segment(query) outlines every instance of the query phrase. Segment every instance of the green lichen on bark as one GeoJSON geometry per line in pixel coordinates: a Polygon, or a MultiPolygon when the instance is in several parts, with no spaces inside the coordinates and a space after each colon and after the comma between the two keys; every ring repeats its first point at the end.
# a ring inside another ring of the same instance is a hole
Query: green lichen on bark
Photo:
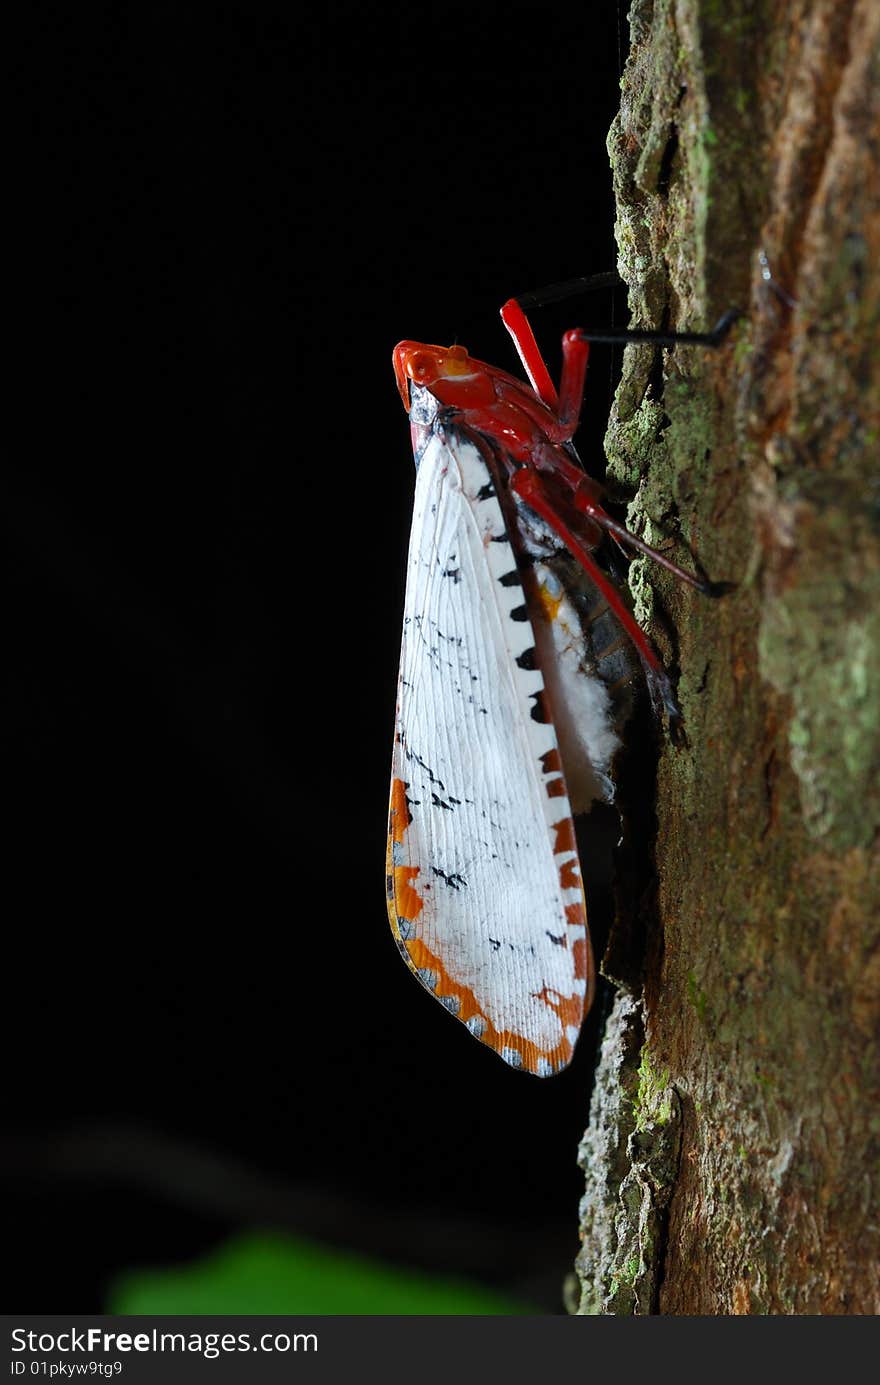
{"type": "MultiPolygon", "coordinates": [[[[880,512],[877,442],[880,432],[880,227],[875,178],[880,142],[880,11],[867,0],[721,4],[719,0],[636,0],[621,111],[609,137],[618,207],[620,259],[635,324],[703,328],[733,304],[746,314],[721,351],[629,349],[607,440],[610,474],[633,494],[629,524],[682,563],[694,554],[712,577],[737,581],[735,594],[712,604],[640,560],[631,569],[636,608],[676,678],[689,744],[663,748],[657,772],[656,906],[649,917],[643,1017],[651,1073],[666,1074],[681,1109],[681,1147],[655,1299],[632,1293],[626,1268],[635,1252],[625,1237],[596,1250],[602,1219],[584,1222],[590,1264],[605,1264],[604,1278],[584,1278],[584,1303],[602,1312],[880,1312],[877,1111],[880,1094],[880,512]]],[[[627,1186],[630,1166],[617,1170],[617,1190],[627,1186]]]]}
{"type": "Polygon", "coordinates": [[[641,1006],[624,992],[617,997],[606,1031],[587,1129],[578,1158],[586,1173],[586,1191],[581,1206],[582,1248],[576,1265],[582,1287],[578,1314],[639,1315],[656,1311],[668,1203],[677,1170],[680,1126],[678,1098],[666,1074],[656,1068],[645,1042],[641,1006]]]}
{"type": "Polygon", "coordinates": [[[667,1126],[673,1118],[673,1107],[674,1093],[670,1083],[670,1076],[667,1069],[656,1069],[650,1051],[645,1044],[641,1051],[638,1073],[638,1084],[635,1106],[635,1131],[640,1134],[656,1126],[667,1126]]]}
{"type": "MultiPolygon", "coordinates": [[[[876,833],[880,754],[880,573],[868,583],[841,583],[838,573],[825,572],[815,569],[793,589],[779,593],[765,610],[759,637],[760,672],[779,692],[791,696],[792,713],[788,728],[790,763],[798,781],[805,828],[816,840],[828,839],[836,845],[869,847],[876,833]]],[[[829,546],[835,558],[864,576],[866,564],[856,543],[847,553],[848,535],[829,546]]],[[[834,509],[815,521],[831,529],[847,519],[833,501],[834,509]]]]}

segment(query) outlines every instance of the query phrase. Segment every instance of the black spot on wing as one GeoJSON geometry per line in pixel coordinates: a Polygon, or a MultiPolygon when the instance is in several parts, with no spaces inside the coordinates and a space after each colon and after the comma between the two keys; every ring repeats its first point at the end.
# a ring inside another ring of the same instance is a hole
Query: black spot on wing
{"type": "Polygon", "coordinates": [[[533,701],[533,705],[530,712],[531,719],[542,724],[546,724],[551,721],[542,689],[537,692],[532,695],[533,701]]]}
{"type": "Polygon", "coordinates": [[[519,655],[516,659],[516,666],[525,671],[534,671],[538,668],[536,650],[534,646],[530,646],[519,655]]]}
{"type": "Polygon", "coordinates": [[[478,501],[483,501],[492,498],[497,494],[493,482],[486,482],[480,489],[475,496],[478,501]]]}
{"type": "Polygon", "coordinates": [[[512,569],[498,578],[498,582],[504,587],[508,587],[521,585],[521,578],[518,569],[512,569]]]}
{"type": "Polygon", "coordinates": [[[451,888],[457,891],[468,886],[465,878],[459,874],[455,873],[448,874],[440,868],[433,865],[432,870],[435,875],[451,888]]]}
{"type": "Polygon", "coordinates": [[[509,614],[511,620],[518,622],[527,622],[529,618],[528,608],[523,604],[512,609],[509,614]]]}
{"type": "Polygon", "coordinates": [[[401,744],[405,758],[415,763],[424,771],[428,778],[429,783],[437,785],[441,791],[445,792],[445,785],[440,778],[436,776],[428,764],[414,751],[406,744],[402,734],[401,737],[401,744]]]}

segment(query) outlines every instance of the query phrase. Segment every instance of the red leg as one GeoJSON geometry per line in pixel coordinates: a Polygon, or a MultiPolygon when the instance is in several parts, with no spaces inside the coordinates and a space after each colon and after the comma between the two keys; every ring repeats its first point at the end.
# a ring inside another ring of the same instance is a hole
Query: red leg
{"type": "MultiPolygon", "coordinates": [[[[519,299],[510,299],[500,311],[532,386],[543,403],[556,415],[555,420],[542,422],[547,439],[556,445],[570,441],[578,428],[591,340],[615,343],[645,343],[664,346],[686,344],[718,347],[741,314],[735,309],[726,312],[709,333],[671,332],[638,329],[572,330],[564,334],[562,371],[558,396],[519,299]]],[[[612,519],[595,500],[595,483],[579,474],[560,452],[553,452],[552,469],[570,487],[575,508],[624,543],[640,551],[707,596],[718,597],[734,589],[731,583],[715,583],[686,571],[612,519]]],[[[563,297],[580,287],[605,287],[615,276],[603,275],[593,279],[552,286],[538,294],[526,295],[521,299],[537,305],[563,297]]],[[[514,488],[527,487],[534,483],[514,479],[514,488]]],[[[634,622],[630,634],[639,648],[639,642],[633,631],[638,629],[634,622]]],[[[596,566],[590,562],[591,576],[596,566]]],[[[545,494],[544,504],[551,503],[545,494]]]]}
{"type": "MultiPolygon", "coordinates": [[[[519,295],[505,303],[501,310],[502,319],[512,337],[521,361],[534,390],[545,405],[555,413],[559,411],[558,397],[525,314],[525,308],[539,307],[593,291],[616,288],[623,282],[615,270],[548,285],[537,291],[519,295]]],[[[588,348],[584,351],[581,374],[581,389],[586,369],[588,348]]],[[[579,411],[580,396],[576,404],[579,411]]]]}
{"type": "Polygon", "coordinates": [[[563,442],[571,439],[578,425],[589,353],[589,345],[586,339],[569,331],[563,339],[563,362],[560,395],[557,394],[529,323],[517,300],[511,299],[501,309],[502,319],[513,340],[532,387],[541,400],[556,416],[557,422],[544,425],[547,436],[552,442],[563,442]]]}
{"type": "MultiPolygon", "coordinates": [[[[620,543],[636,550],[651,558],[681,580],[689,584],[706,596],[716,598],[727,594],[735,589],[735,584],[728,582],[713,582],[704,576],[691,573],[668,558],[664,554],[635,535],[606,512],[598,498],[603,492],[601,486],[572,462],[564,450],[558,447],[550,447],[533,452],[531,460],[541,475],[553,477],[569,490],[567,498],[578,512],[600,528],[613,535],[620,543]]],[[[516,485],[529,485],[527,481],[516,485]]]]}
{"type": "Polygon", "coordinates": [[[689,584],[706,596],[719,597],[735,589],[735,584],[727,582],[712,582],[705,578],[689,572],[664,556],[661,552],[646,543],[606,513],[589,493],[596,487],[590,478],[586,478],[586,483],[579,486],[572,498],[576,509],[592,520],[602,528],[611,533],[621,542],[651,558],[681,580],[689,584]]]}
{"type": "Polygon", "coordinates": [[[590,341],[622,344],[645,343],[669,347],[681,344],[716,347],[721,344],[735,321],[741,316],[738,310],[731,310],[722,317],[710,333],[675,332],[667,333],[650,330],[628,329],[597,331],[581,329],[574,329],[565,333],[562,344],[563,357],[557,416],[560,429],[552,434],[554,441],[569,441],[578,428],[590,341]]]}
{"type": "Polygon", "coordinates": [[[647,675],[652,698],[664,705],[673,726],[680,720],[680,713],[674,698],[668,677],[656,653],[624,602],[614,584],[601,570],[560,514],[548,492],[544,478],[530,467],[522,467],[513,474],[510,481],[511,487],[522,500],[548,523],[586,573],[603,597],[638,651],[647,675]]]}
{"type": "Polygon", "coordinates": [[[582,404],[590,341],[618,344],[644,343],[670,347],[681,344],[717,347],[722,343],[733,324],[741,315],[737,309],[727,311],[709,333],[674,332],[634,329],[608,329],[601,331],[574,329],[565,333],[562,344],[563,358],[560,388],[557,394],[529,323],[518,301],[511,298],[501,309],[502,320],[510,333],[530,382],[538,397],[556,416],[556,425],[547,427],[547,435],[554,442],[570,441],[577,429],[582,404]]]}
{"type": "Polygon", "coordinates": [[[502,320],[512,338],[524,369],[535,392],[544,404],[556,414],[559,402],[556,391],[525,314],[516,299],[510,299],[501,309],[502,320]]]}

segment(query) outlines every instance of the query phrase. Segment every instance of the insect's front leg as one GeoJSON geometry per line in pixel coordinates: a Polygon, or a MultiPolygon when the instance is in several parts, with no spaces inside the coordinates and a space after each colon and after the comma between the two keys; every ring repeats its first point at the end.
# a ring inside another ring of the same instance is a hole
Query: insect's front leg
{"type": "Polygon", "coordinates": [[[611,344],[651,344],[666,347],[681,345],[699,345],[714,348],[721,345],[732,327],[741,315],[738,309],[732,309],[722,316],[711,331],[706,333],[678,332],[665,333],[652,330],[626,329],[602,331],[576,328],[565,333],[562,343],[562,364],[557,415],[558,430],[554,435],[554,441],[570,441],[579,425],[590,342],[599,342],[611,344]]]}
{"type": "Polygon", "coordinates": [[[579,425],[590,342],[624,345],[641,343],[667,347],[679,345],[699,345],[714,348],[722,344],[733,325],[742,315],[738,308],[728,309],[709,332],[696,332],[622,328],[589,329],[577,328],[566,333],[562,342],[563,360],[559,391],[555,389],[527,318],[524,309],[556,301],[589,288],[607,287],[619,281],[617,274],[606,274],[549,286],[543,290],[508,300],[501,309],[501,317],[512,338],[532,387],[539,398],[556,416],[555,424],[548,428],[547,435],[554,442],[570,441],[579,425]]]}
{"type": "Polygon", "coordinates": [[[510,333],[532,386],[542,403],[555,415],[554,419],[543,423],[547,438],[554,443],[566,442],[572,438],[578,426],[589,354],[589,344],[585,338],[569,341],[574,335],[568,332],[563,340],[563,365],[559,395],[555,389],[527,318],[518,301],[512,298],[501,309],[502,320],[510,333]]]}

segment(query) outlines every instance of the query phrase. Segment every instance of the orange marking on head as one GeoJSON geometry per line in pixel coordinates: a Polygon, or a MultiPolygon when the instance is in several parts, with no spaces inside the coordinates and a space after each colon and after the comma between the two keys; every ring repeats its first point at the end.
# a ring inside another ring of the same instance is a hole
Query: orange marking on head
{"type": "Polygon", "coordinates": [[[469,373],[472,369],[466,349],[460,345],[453,345],[447,349],[444,366],[446,376],[463,375],[469,373]]]}

